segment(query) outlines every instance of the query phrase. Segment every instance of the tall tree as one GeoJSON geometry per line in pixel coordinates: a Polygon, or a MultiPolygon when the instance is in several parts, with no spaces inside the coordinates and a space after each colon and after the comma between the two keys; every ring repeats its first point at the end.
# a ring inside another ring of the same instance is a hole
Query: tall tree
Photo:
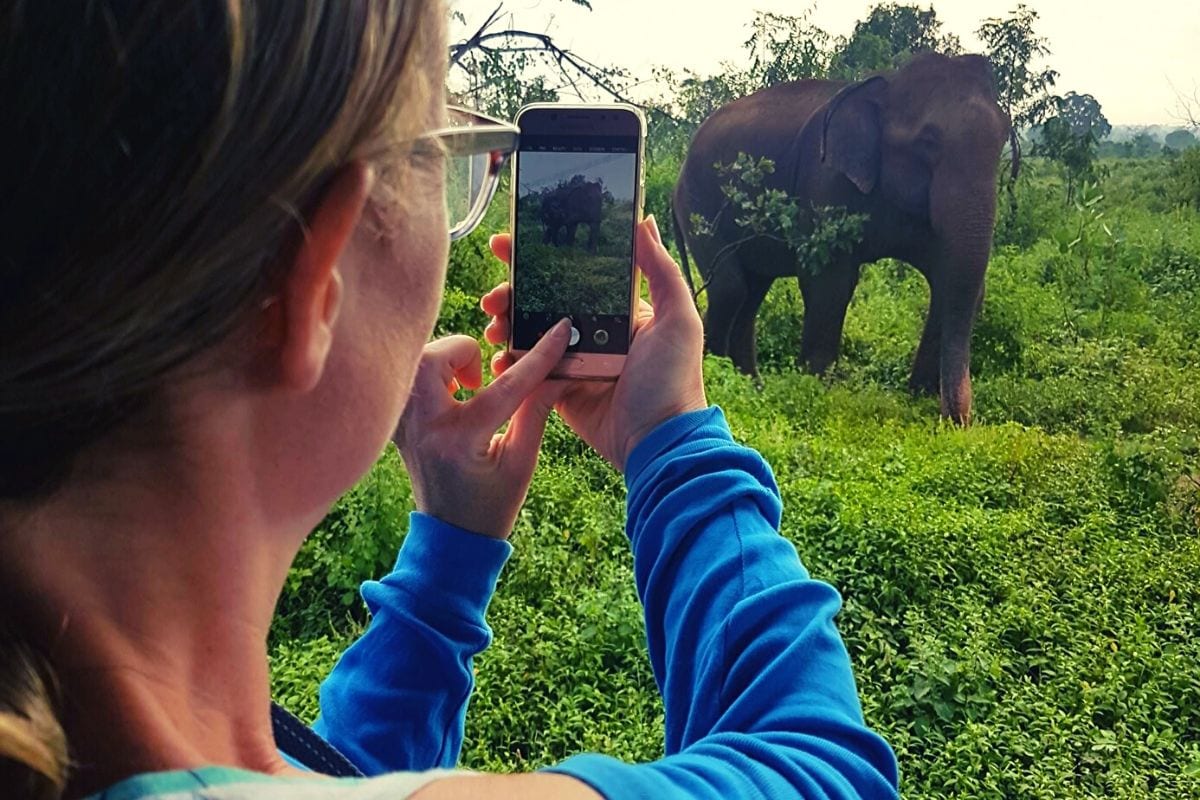
{"type": "Polygon", "coordinates": [[[746,72],[747,81],[752,89],[762,88],[773,84],[810,78],[824,77],[829,67],[829,34],[810,22],[811,9],[798,17],[765,12],[756,12],[751,36],[743,45],[750,59],[750,65],[746,72]]]}
{"type": "Polygon", "coordinates": [[[1041,64],[1050,53],[1047,40],[1036,33],[1034,26],[1038,18],[1037,12],[1020,3],[1006,18],[986,18],[976,33],[985,46],[985,53],[991,62],[999,103],[1011,121],[1010,153],[1011,169],[1000,173],[1000,181],[1008,197],[1009,221],[1015,218],[1018,208],[1015,186],[1018,174],[1020,143],[1019,132],[1043,121],[1051,109],[1051,90],[1058,76],[1057,72],[1041,64]]]}
{"type": "Polygon", "coordinates": [[[1041,127],[1039,139],[1033,151],[1061,164],[1066,171],[1067,185],[1067,202],[1071,203],[1080,181],[1096,179],[1096,157],[1099,141],[1111,134],[1111,126],[1102,111],[1100,103],[1091,95],[1071,92],[1064,97],[1054,98],[1053,105],[1055,112],[1041,127]]]}
{"type": "Polygon", "coordinates": [[[1200,141],[1195,134],[1188,130],[1184,129],[1179,129],[1167,134],[1164,138],[1164,147],[1177,152],[1180,152],[1200,145],[1200,141]]]}
{"type": "Polygon", "coordinates": [[[987,18],[976,33],[985,45],[985,53],[992,64],[999,101],[1015,127],[1021,129],[1041,123],[1052,109],[1051,92],[1059,74],[1041,63],[1050,53],[1047,40],[1035,32],[1034,26],[1038,18],[1036,11],[1021,4],[1005,18],[987,18]]]}
{"type": "Polygon", "coordinates": [[[1159,154],[1161,148],[1158,139],[1148,129],[1141,129],[1130,139],[1131,149],[1131,156],[1135,158],[1148,158],[1159,154]]]}
{"type": "Polygon", "coordinates": [[[1171,83],[1171,87],[1176,96],[1176,101],[1174,113],[1175,118],[1193,132],[1200,133],[1200,86],[1194,84],[1190,95],[1181,90],[1171,83]]]}
{"type": "Polygon", "coordinates": [[[955,35],[941,33],[942,24],[932,6],[927,11],[916,6],[891,3],[882,3],[872,8],[866,19],[857,22],[852,34],[838,43],[829,69],[832,76],[847,79],[854,79],[871,72],[897,67],[914,54],[921,52],[939,52],[953,54],[961,52],[961,43],[955,35]]]}

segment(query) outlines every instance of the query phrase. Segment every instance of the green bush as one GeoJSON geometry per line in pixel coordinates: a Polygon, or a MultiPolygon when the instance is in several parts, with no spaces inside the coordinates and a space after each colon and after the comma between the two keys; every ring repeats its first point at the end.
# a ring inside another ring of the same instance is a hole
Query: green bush
{"type": "Polygon", "coordinates": [[[1200,148],[1191,148],[1174,160],[1170,184],[1170,199],[1175,203],[1187,205],[1200,209],[1200,148]]]}
{"type": "MultiPolygon", "coordinates": [[[[827,379],[796,370],[802,314],[796,280],[776,281],[759,317],[761,387],[712,356],[704,364],[709,398],[724,407],[736,436],[765,454],[779,480],[785,507],[782,529],[815,577],[832,582],[846,600],[839,623],[855,666],[864,712],[899,754],[906,798],[1200,798],[1200,359],[1200,213],[1165,204],[1156,187],[1162,161],[1114,161],[1102,206],[1120,241],[1090,254],[1085,274],[1078,248],[1064,251],[1052,235],[1078,212],[1063,205],[1061,184],[1033,164],[1015,240],[997,247],[974,340],[975,426],[962,431],[937,420],[937,400],[911,398],[904,388],[929,298],[924,278],[896,261],[866,266],[847,319],[842,359],[827,379]]],[[[500,771],[533,769],[586,749],[641,762],[661,756],[663,713],[645,653],[643,625],[622,528],[624,492],[620,478],[554,418],[547,429],[543,458],[512,540],[516,548],[489,613],[497,640],[476,662],[478,688],[469,713],[463,766],[500,771]]],[[[412,494],[392,450],[308,540],[289,579],[271,641],[275,696],[308,719],[316,713],[316,685],[366,619],[355,586],[390,566],[403,535],[412,494]]],[[[479,232],[454,247],[440,332],[482,330],[476,297],[504,276],[479,232]]],[[[488,217],[491,230],[503,227],[506,210],[488,217]]]]}

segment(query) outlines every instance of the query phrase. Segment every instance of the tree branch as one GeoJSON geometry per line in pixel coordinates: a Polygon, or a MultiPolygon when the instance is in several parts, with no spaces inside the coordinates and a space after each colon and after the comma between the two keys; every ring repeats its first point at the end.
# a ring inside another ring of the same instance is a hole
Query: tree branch
{"type": "Polygon", "coordinates": [[[582,97],[576,78],[570,73],[572,69],[613,98],[621,102],[634,104],[630,98],[604,74],[604,69],[592,62],[561,47],[547,34],[514,28],[498,31],[490,30],[497,21],[502,7],[498,6],[481,26],[469,38],[450,46],[450,67],[472,72],[464,60],[469,53],[477,49],[488,54],[502,51],[515,53],[530,52],[543,52],[554,61],[556,66],[578,95],[582,97]],[[516,42],[521,40],[537,42],[537,45],[493,46],[494,42],[516,42]]]}
{"type": "Polygon", "coordinates": [[[1171,115],[1180,122],[1194,131],[1200,131],[1200,86],[1193,85],[1193,91],[1190,97],[1177,87],[1168,78],[1168,82],[1176,96],[1176,103],[1175,112],[1171,115]]]}
{"type": "Polygon", "coordinates": [[[496,7],[472,36],[460,43],[451,46],[449,68],[453,69],[460,64],[462,58],[471,50],[479,46],[485,33],[496,21],[503,7],[502,4],[496,7]]]}

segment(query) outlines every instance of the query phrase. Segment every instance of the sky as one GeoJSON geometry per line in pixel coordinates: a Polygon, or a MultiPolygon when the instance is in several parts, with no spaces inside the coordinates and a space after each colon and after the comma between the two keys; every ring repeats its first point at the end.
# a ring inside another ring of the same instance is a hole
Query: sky
{"type": "MultiPolygon", "coordinates": [[[[1200,0],[1024,0],[1040,15],[1037,31],[1046,38],[1052,52],[1046,63],[1061,73],[1055,91],[1089,93],[1099,100],[1105,115],[1113,125],[1175,124],[1176,96],[1171,84],[1190,95],[1200,91],[1200,0]]],[[[513,25],[532,31],[549,33],[557,43],[597,63],[622,66],[648,78],[652,66],[685,67],[706,75],[718,72],[722,61],[741,62],[743,44],[756,10],[796,15],[814,6],[811,0],[758,0],[748,3],[726,0],[592,0],[593,12],[563,0],[503,0],[503,10],[513,25]]],[[[974,32],[986,17],[1004,17],[1019,0],[944,0],[933,4],[945,32],[957,34],[968,52],[981,49],[974,32]]],[[[875,3],[864,0],[817,0],[811,21],[834,36],[847,35],[875,3]]],[[[451,23],[451,40],[467,37],[502,0],[450,0],[451,7],[465,16],[467,24],[451,23]]]]}
{"type": "Polygon", "coordinates": [[[599,179],[616,200],[632,201],[634,192],[636,161],[633,153],[575,153],[530,152],[521,154],[521,196],[569,179],[576,174],[583,174],[587,179],[594,180],[599,179]]]}

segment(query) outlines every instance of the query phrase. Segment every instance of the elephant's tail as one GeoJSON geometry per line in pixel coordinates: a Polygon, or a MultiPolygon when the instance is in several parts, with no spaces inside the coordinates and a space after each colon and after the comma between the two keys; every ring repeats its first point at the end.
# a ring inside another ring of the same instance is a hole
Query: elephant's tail
{"type": "Polygon", "coordinates": [[[676,210],[672,209],[672,219],[674,227],[675,238],[677,245],[680,257],[683,275],[694,302],[697,296],[692,277],[687,251],[686,241],[684,236],[683,227],[680,222],[678,214],[676,210]]]}
{"type": "Polygon", "coordinates": [[[1020,168],[1021,156],[1020,140],[1014,125],[1010,125],[1010,139],[1011,157],[1010,179],[1015,182],[1019,174],[1020,168]]]}

